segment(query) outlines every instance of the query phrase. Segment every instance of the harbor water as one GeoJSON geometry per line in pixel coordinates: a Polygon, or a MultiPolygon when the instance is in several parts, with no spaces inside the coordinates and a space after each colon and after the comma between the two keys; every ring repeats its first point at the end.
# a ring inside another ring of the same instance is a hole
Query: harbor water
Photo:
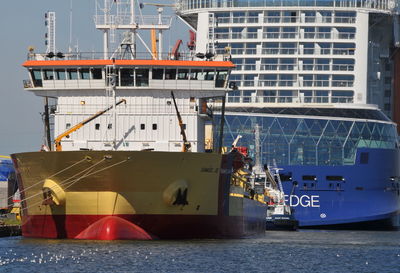
{"type": "Polygon", "coordinates": [[[0,238],[0,272],[400,272],[400,231],[379,232],[371,231],[328,231],[302,230],[298,232],[284,232],[268,231],[262,236],[256,238],[233,240],[138,241],[94,241],[29,239],[21,237],[0,238]]]}

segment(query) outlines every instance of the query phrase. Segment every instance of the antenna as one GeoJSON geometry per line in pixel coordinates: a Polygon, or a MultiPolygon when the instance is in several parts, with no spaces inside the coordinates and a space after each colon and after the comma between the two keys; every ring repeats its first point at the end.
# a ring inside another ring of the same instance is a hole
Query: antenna
{"type": "Polygon", "coordinates": [[[45,44],[47,47],[46,52],[47,54],[52,53],[54,53],[49,55],[55,56],[54,55],[55,51],[56,53],[55,38],[55,27],[56,21],[55,12],[49,12],[45,13],[45,24],[47,28],[47,32],[45,35],[45,44]]]}
{"type": "Polygon", "coordinates": [[[72,0],[70,0],[70,7],[69,28],[70,28],[69,31],[70,31],[69,36],[69,41],[68,52],[72,52],[72,27],[73,23],[72,25],[73,15],[73,4],[72,0]]]}

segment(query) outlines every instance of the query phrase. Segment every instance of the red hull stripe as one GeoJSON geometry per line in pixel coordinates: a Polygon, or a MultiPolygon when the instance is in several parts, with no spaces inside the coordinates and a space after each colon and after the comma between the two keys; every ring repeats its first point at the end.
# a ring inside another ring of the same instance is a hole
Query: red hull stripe
{"type": "MultiPolygon", "coordinates": [[[[256,218],[248,217],[219,216],[195,215],[115,215],[111,217],[119,217],[139,227],[153,238],[166,239],[208,238],[238,238],[265,233],[265,218],[261,217],[256,218]]],[[[104,215],[100,216],[94,215],[53,215],[41,216],[23,216],[22,232],[24,237],[47,238],[75,238],[93,224],[103,218],[109,217],[111,215],[104,215]]]]}

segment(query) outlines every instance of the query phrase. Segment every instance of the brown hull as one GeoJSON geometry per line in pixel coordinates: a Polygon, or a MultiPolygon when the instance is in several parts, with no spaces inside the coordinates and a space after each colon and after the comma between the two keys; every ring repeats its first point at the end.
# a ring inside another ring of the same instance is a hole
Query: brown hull
{"type": "Polygon", "coordinates": [[[22,229],[23,236],[45,238],[112,239],[156,239],[221,238],[238,238],[265,233],[266,204],[250,199],[243,187],[232,184],[231,178],[233,162],[237,156],[232,154],[223,156],[214,154],[137,152],[90,152],[29,153],[12,155],[16,169],[23,200],[22,229]],[[100,166],[88,172],[73,184],[68,178],[91,166],[100,166]],[[82,166],[73,165],[77,162],[82,162],[82,166]],[[125,158],[137,158],[134,162],[125,158]],[[90,156],[90,161],[81,160],[90,156]],[[52,189],[52,198],[47,194],[52,189]],[[51,179],[51,185],[44,181],[51,179]],[[80,168],[67,168],[70,166],[77,166],[80,168]],[[106,155],[107,160],[102,161],[106,155]]]}

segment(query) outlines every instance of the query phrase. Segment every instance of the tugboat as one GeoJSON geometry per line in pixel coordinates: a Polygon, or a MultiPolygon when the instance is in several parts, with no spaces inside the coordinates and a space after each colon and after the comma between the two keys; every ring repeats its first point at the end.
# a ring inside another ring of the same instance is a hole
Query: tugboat
{"type": "MultiPolygon", "coordinates": [[[[95,18],[96,26],[104,35],[103,51],[99,59],[93,58],[96,54],[70,53],[55,53],[55,45],[42,54],[30,50],[27,61],[23,65],[29,71],[29,79],[24,81],[24,88],[38,96],[56,99],[54,107],[45,106],[48,147],[40,152],[17,153],[12,155],[21,195],[22,235],[26,237],[88,239],[102,240],[137,239],[237,238],[265,233],[266,203],[262,194],[255,194],[249,182],[245,156],[237,150],[222,154],[223,117],[220,125],[213,122],[215,108],[223,116],[228,77],[234,65],[224,57],[207,53],[178,54],[179,43],[169,54],[162,54],[162,33],[170,27],[171,19],[161,15],[162,8],[158,8],[159,16],[136,18],[134,0],[122,1],[105,0],[104,14],[97,14],[95,18]],[[151,30],[152,48],[146,55],[136,52],[136,40],[141,39],[138,30],[151,30]],[[216,136],[212,149],[205,149],[205,124],[212,124],[216,136]],[[116,37],[116,30],[127,31],[118,47],[110,54],[110,36],[116,37]],[[158,48],[156,36],[157,30],[159,34],[158,48]]],[[[55,30],[55,15],[49,12],[46,18],[49,31],[55,30]]]]}

